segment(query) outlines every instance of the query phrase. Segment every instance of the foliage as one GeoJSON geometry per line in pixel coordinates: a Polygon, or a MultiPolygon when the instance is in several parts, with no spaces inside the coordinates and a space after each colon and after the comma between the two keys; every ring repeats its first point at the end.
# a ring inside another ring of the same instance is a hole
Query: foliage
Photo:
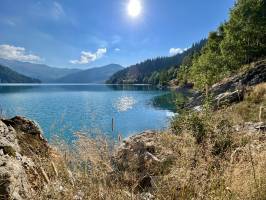
{"type": "MultiPolygon", "coordinates": [[[[213,84],[220,80],[227,75],[239,69],[243,64],[247,64],[266,55],[266,34],[265,30],[266,26],[266,2],[263,0],[238,0],[230,13],[229,21],[221,25],[216,32],[210,32],[207,43],[201,52],[200,56],[193,59],[193,63],[189,73],[190,80],[195,83],[196,87],[202,90],[205,89],[206,93],[208,93],[208,88],[213,84]]],[[[184,73],[182,68],[181,74],[184,73]]]]}
{"type": "Polygon", "coordinates": [[[206,121],[203,116],[199,113],[197,113],[189,111],[183,111],[181,114],[174,117],[171,123],[171,127],[175,134],[180,134],[185,130],[186,130],[191,133],[191,134],[195,139],[196,143],[198,144],[202,143],[208,131],[208,125],[205,123],[206,121]]]}
{"type": "Polygon", "coordinates": [[[241,64],[249,63],[262,57],[266,55],[266,34],[265,30],[266,26],[266,4],[265,0],[238,0],[233,8],[230,13],[230,18],[228,22],[224,26],[224,38],[221,44],[221,50],[224,57],[226,57],[228,66],[232,71],[238,69],[241,64]]]}
{"type": "Polygon", "coordinates": [[[160,57],[153,59],[149,59],[145,61],[129,67],[116,73],[112,76],[110,78],[107,83],[123,84],[127,84],[146,83],[157,85],[158,84],[166,84],[172,79],[176,78],[177,74],[176,73],[184,58],[190,55],[195,53],[193,52],[199,52],[202,47],[205,44],[206,40],[201,40],[200,42],[193,44],[191,48],[188,49],[182,53],[174,56],[168,57],[160,57]]]}
{"type": "MultiPolygon", "coordinates": [[[[180,128],[177,134],[176,130],[172,130],[173,134],[167,131],[162,133],[155,133],[149,134],[141,140],[139,136],[134,139],[136,146],[132,147],[130,140],[122,143],[123,153],[110,141],[104,136],[89,137],[88,133],[76,135],[77,139],[70,147],[54,141],[57,149],[62,155],[55,154],[54,164],[58,175],[54,176],[54,171],[48,163],[40,162],[40,164],[50,177],[50,181],[45,188],[40,188],[40,194],[35,199],[144,199],[142,195],[150,194],[151,199],[221,199],[229,200],[234,199],[250,200],[255,199],[266,199],[266,168],[265,135],[260,132],[250,132],[249,128],[238,120],[239,116],[235,116],[240,106],[234,105],[212,112],[205,106],[202,113],[185,111],[175,118],[175,126],[180,128]],[[143,193],[134,190],[148,173],[153,187],[143,193]],[[119,168],[114,164],[117,158],[117,154],[119,158],[126,156],[119,168]],[[148,153],[140,151],[141,148],[148,149],[148,153]],[[245,126],[240,126],[236,131],[236,124],[242,124],[245,126]],[[164,172],[155,175],[156,170],[164,172]],[[149,171],[142,171],[143,167],[149,171]]],[[[247,98],[239,104],[248,108],[252,105],[258,108],[261,104],[255,104],[247,98]]],[[[249,96],[255,91],[260,91],[263,85],[252,87],[249,96]]],[[[246,115],[254,113],[254,109],[248,109],[246,115]]],[[[256,121],[256,117],[249,121],[256,121]]],[[[245,117],[242,113],[239,117],[245,117]]]]}
{"type": "Polygon", "coordinates": [[[193,63],[193,59],[195,59],[199,56],[199,52],[201,51],[196,51],[194,52],[192,53],[194,54],[191,54],[185,57],[184,58],[180,67],[178,71],[177,78],[179,82],[180,87],[181,86],[185,86],[188,82],[189,76],[189,72],[191,67],[193,63]]]}
{"type": "Polygon", "coordinates": [[[217,132],[215,135],[214,140],[214,144],[212,150],[212,154],[216,156],[223,156],[232,145],[232,139],[231,135],[233,130],[232,125],[227,119],[224,119],[217,123],[217,132]]]}
{"type": "Polygon", "coordinates": [[[210,33],[208,39],[200,41],[184,52],[171,57],[162,57],[154,59],[150,59],[138,64],[129,67],[116,73],[109,79],[108,83],[147,83],[155,85],[168,85],[171,80],[177,79],[181,87],[190,82],[194,83],[197,88],[203,90],[207,93],[210,86],[241,67],[243,64],[247,64],[266,55],[266,2],[263,0],[238,0],[230,12],[229,20],[218,27],[217,31],[210,33]]]}
{"type": "Polygon", "coordinates": [[[202,50],[201,55],[193,60],[193,63],[190,72],[190,76],[191,78],[195,84],[195,86],[201,89],[206,89],[206,90],[213,84],[225,76],[226,72],[226,68],[224,67],[224,63],[223,58],[221,55],[221,53],[219,45],[223,38],[223,33],[221,30],[218,34],[218,32],[214,32],[210,33],[207,44],[206,45],[202,50]]]}

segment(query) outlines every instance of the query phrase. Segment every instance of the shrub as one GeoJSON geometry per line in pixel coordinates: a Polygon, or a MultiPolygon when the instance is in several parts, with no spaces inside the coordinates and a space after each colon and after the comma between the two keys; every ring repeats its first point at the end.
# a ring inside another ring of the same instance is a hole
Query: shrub
{"type": "Polygon", "coordinates": [[[198,144],[202,143],[207,133],[206,125],[203,119],[197,114],[192,114],[190,118],[189,124],[189,128],[188,128],[192,133],[193,137],[196,139],[196,143],[198,144]]]}
{"type": "Polygon", "coordinates": [[[185,111],[181,114],[173,118],[172,122],[171,123],[171,127],[175,134],[180,134],[185,130],[189,131],[195,139],[197,144],[198,144],[202,143],[204,139],[207,134],[208,130],[208,126],[206,122],[204,117],[198,113],[185,111]]]}
{"type": "Polygon", "coordinates": [[[232,130],[232,124],[226,119],[222,119],[217,125],[216,130],[214,142],[214,144],[212,148],[212,154],[216,156],[222,156],[231,148],[233,141],[231,136],[232,130]]]}

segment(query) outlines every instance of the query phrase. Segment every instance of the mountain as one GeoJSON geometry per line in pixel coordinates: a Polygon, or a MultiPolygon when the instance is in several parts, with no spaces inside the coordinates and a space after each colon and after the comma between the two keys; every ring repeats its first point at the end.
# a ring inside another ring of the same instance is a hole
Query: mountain
{"type": "Polygon", "coordinates": [[[38,83],[42,82],[40,80],[31,78],[18,73],[12,70],[7,67],[0,65],[0,83],[38,83]]]}
{"type": "Polygon", "coordinates": [[[163,70],[167,70],[174,66],[179,67],[182,63],[182,62],[185,57],[190,55],[201,50],[201,48],[205,45],[206,41],[207,40],[201,40],[201,41],[192,45],[193,46],[182,53],[169,57],[160,57],[153,59],[149,59],[145,61],[131,66],[115,73],[107,82],[107,83],[114,84],[124,84],[122,83],[130,84],[134,84],[149,83],[148,79],[149,80],[153,73],[157,71],[158,72],[163,70]]]}
{"type": "Polygon", "coordinates": [[[115,64],[111,64],[104,66],[85,70],[71,74],[57,80],[56,81],[56,82],[63,83],[104,83],[115,73],[123,69],[124,69],[121,65],[115,64]]]}
{"type": "Polygon", "coordinates": [[[58,68],[52,67],[42,64],[37,64],[25,62],[16,61],[3,59],[0,59],[0,64],[4,65],[17,72],[26,76],[41,80],[43,82],[54,82],[55,80],[70,74],[80,71],[79,69],[74,69],[58,68]]]}

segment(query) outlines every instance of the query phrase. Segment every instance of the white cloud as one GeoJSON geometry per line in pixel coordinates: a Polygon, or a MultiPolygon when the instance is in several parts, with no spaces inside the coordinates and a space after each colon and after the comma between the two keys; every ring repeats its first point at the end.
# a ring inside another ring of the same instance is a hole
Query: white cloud
{"type": "Polygon", "coordinates": [[[179,54],[185,51],[187,49],[175,48],[170,48],[169,53],[171,56],[178,54],[179,54]]]}
{"type": "Polygon", "coordinates": [[[24,47],[18,47],[10,45],[4,44],[2,45],[0,45],[0,58],[4,58],[5,59],[21,61],[26,62],[34,62],[39,61],[42,59],[38,56],[33,54],[26,54],[26,51],[24,47]]]}
{"type": "Polygon", "coordinates": [[[115,48],[116,53],[117,52],[121,51],[121,49],[119,48],[115,48]]]}
{"type": "Polygon", "coordinates": [[[70,63],[75,64],[87,64],[96,60],[100,59],[103,55],[107,53],[107,49],[105,48],[99,48],[95,53],[83,51],[81,53],[80,59],[78,60],[70,60],[70,63]]]}

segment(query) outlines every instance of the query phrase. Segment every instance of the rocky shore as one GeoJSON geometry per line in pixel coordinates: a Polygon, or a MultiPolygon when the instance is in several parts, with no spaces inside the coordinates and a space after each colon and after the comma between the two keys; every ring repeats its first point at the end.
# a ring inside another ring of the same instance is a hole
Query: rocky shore
{"type": "MultiPolygon", "coordinates": [[[[62,179],[58,179],[58,163],[63,162],[62,157],[54,150],[50,147],[48,143],[43,137],[40,127],[34,122],[22,117],[15,117],[11,119],[4,119],[0,120],[0,192],[0,199],[39,199],[36,197],[42,191],[47,189],[47,185],[53,182],[54,187],[59,193],[64,191],[62,179]]],[[[156,187],[156,178],[169,175],[173,167],[176,166],[176,162],[182,157],[182,150],[177,152],[170,147],[175,146],[180,142],[180,145],[184,145],[181,141],[180,137],[170,136],[173,133],[162,133],[147,131],[131,137],[125,140],[115,151],[112,157],[112,170],[109,172],[106,180],[111,184],[121,184],[125,187],[133,188],[133,194],[139,194],[138,199],[154,199],[152,192],[156,187]],[[173,139],[177,141],[170,141],[173,139]]],[[[247,123],[243,125],[234,127],[234,132],[255,134],[259,131],[265,131],[265,123],[247,123]]],[[[67,166],[63,164],[60,168],[60,174],[65,167],[64,177],[71,181],[71,173],[67,170],[67,166]]],[[[131,197],[130,192],[126,196],[131,197]]]]}

